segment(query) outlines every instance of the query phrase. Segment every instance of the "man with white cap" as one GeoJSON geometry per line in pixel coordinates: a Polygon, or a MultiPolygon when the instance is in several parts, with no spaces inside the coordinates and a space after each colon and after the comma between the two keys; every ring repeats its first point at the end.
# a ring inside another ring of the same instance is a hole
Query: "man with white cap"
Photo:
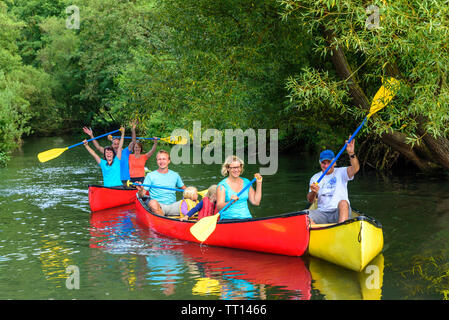
{"type": "Polygon", "coordinates": [[[307,199],[310,203],[314,203],[317,199],[317,209],[313,210],[309,210],[309,217],[312,224],[319,224],[343,222],[351,217],[351,209],[348,194],[347,185],[348,181],[353,180],[354,176],[359,170],[360,166],[356,155],[354,152],[354,140],[347,144],[346,151],[349,156],[351,165],[347,167],[335,167],[335,164],[329,169],[318,185],[317,181],[335,157],[333,150],[325,150],[320,153],[319,161],[322,171],[315,174],[310,180],[310,187],[307,195],[307,199]]]}

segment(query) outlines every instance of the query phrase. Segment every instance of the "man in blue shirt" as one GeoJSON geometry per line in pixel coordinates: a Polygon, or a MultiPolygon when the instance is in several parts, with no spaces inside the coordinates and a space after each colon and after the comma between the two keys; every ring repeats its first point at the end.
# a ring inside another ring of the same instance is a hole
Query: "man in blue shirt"
{"type": "MultiPolygon", "coordinates": [[[[168,169],[168,165],[170,164],[170,156],[168,152],[164,150],[161,150],[157,153],[156,158],[158,169],[147,174],[143,184],[150,185],[161,186],[171,188],[185,189],[186,187],[178,173],[168,169]]],[[[145,195],[145,191],[149,189],[150,199],[148,205],[153,213],[165,216],[179,216],[179,210],[180,202],[176,200],[176,191],[174,191],[158,188],[154,188],[135,186],[139,191],[139,196],[142,197],[145,195]]]]}
{"type": "MultiPolygon", "coordinates": [[[[136,141],[136,135],[135,131],[137,122],[136,120],[131,123],[132,140],[128,146],[128,147],[123,149],[121,154],[120,165],[120,178],[123,186],[127,186],[127,181],[130,180],[129,167],[129,155],[133,152],[133,148],[136,141]]],[[[116,154],[118,149],[120,139],[115,138],[112,140],[112,144],[111,146],[114,150],[116,154]]],[[[98,151],[103,154],[105,149],[95,140],[92,141],[98,151]]],[[[87,134],[92,138],[94,138],[92,128],[83,127],[83,131],[87,134]]]]}

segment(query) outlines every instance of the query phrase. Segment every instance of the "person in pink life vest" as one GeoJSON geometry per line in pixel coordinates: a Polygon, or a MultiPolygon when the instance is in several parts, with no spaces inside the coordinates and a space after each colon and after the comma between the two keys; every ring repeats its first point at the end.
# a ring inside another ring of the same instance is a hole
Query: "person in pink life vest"
{"type": "Polygon", "coordinates": [[[208,189],[207,193],[199,203],[183,216],[179,219],[182,221],[186,221],[196,213],[198,212],[198,220],[204,217],[215,214],[219,211],[218,210],[216,204],[216,195],[217,185],[211,185],[208,189]]]}

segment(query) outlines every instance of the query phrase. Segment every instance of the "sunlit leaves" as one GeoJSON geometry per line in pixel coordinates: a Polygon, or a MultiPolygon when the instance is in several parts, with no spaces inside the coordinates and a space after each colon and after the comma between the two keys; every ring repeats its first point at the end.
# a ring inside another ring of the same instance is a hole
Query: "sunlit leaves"
{"type": "MultiPolygon", "coordinates": [[[[283,7],[283,16],[287,21],[293,16],[300,20],[306,29],[313,35],[316,42],[316,51],[328,58],[331,46],[338,46],[344,50],[354,71],[353,75],[364,87],[365,92],[375,92],[380,85],[380,80],[387,73],[393,71],[403,84],[401,90],[389,106],[372,121],[376,122],[369,128],[379,134],[391,129],[400,131],[408,135],[408,142],[417,143],[422,137],[416,133],[416,119],[419,115],[426,119],[425,130],[434,136],[448,137],[448,123],[449,106],[448,101],[449,53],[448,49],[449,37],[449,7],[447,1],[374,1],[369,3],[378,9],[378,25],[367,29],[367,22],[374,22],[373,11],[367,10],[368,4],[350,0],[336,1],[324,0],[316,1],[284,0],[280,2],[283,7]],[[329,30],[334,36],[329,43],[322,30],[329,30]]],[[[303,80],[299,85],[289,86],[290,94],[300,100],[297,104],[312,107],[319,113],[325,100],[328,107],[349,112],[353,110],[352,106],[343,107],[339,100],[329,100],[329,94],[337,82],[330,77],[321,83],[322,88],[318,89],[303,80]]],[[[307,75],[316,74],[327,74],[320,71],[309,71],[297,77],[313,82],[315,78],[307,75]]]]}
{"type": "Polygon", "coordinates": [[[150,118],[154,112],[160,110],[170,126],[177,125],[190,129],[193,121],[201,120],[203,127],[222,129],[226,128],[277,127],[282,123],[280,110],[287,94],[284,81],[289,74],[306,63],[306,49],[308,44],[299,26],[284,24],[279,17],[276,1],[172,1],[159,1],[152,12],[156,20],[153,24],[152,35],[147,43],[133,51],[133,59],[116,79],[118,86],[118,93],[113,100],[120,100],[128,115],[133,108],[137,108],[140,114],[147,114],[150,118]],[[133,91],[132,99],[127,95],[133,91]]]}

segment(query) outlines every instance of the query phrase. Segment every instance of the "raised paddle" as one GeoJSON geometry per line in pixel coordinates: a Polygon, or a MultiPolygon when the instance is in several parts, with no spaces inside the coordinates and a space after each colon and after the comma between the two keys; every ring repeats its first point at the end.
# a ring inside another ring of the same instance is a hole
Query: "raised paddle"
{"type": "MultiPolygon", "coordinates": [[[[45,151],[38,154],[38,158],[40,162],[45,162],[53,159],[58,157],[67,150],[68,150],[77,146],[84,144],[84,141],[78,143],[68,147],[62,148],[56,148],[45,151]]],[[[107,133],[87,140],[89,142],[109,135],[116,132],[120,131],[120,129],[107,133]]]]}
{"type": "MultiPolygon", "coordinates": [[[[155,137],[157,138],[150,137],[152,138],[140,137],[136,137],[136,139],[141,140],[158,140],[166,142],[172,144],[180,144],[184,145],[188,143],[187,139],[181,136],[168,136],[170,137],[160,138],[155,137]]],[[[125,135],[124,139],[132,139],[132,137],[126,136],[125,135]]],[[[110,136],[113,138],[121,138],[118,136],[110,136]]]]}
{"type": "MultiPolygon", "coordinates": [[[[212,233],[215,230],[218,219],[221,213],[225,211],[228,207],[235,203],[235,200],[232,200],[216,214],[211,216],[204,217],[193,225],[190,229],[191,234],[199,241],[204,242],[212,233]]],[[[253,178],[253,180],[244,187],[237,195],[237,198],[252,185],[258,178],[253,178]]]]}
{"type": "Polygon", "coordinates": [[[396,94],[399,89],[399,81],[391,77],[386,80],[388,86],[384,83],[377,92],[374,97],[368,114],[360,125],[351,136],[335,157],[330,164],[322,174],[316,183],[318,184],[324,177],[329,170],[334,164],[336,162],[347,146],[353,139],[358,133],[362,127],[371,116],[377,112],[385,107],[392,99],[396,94]]]}

